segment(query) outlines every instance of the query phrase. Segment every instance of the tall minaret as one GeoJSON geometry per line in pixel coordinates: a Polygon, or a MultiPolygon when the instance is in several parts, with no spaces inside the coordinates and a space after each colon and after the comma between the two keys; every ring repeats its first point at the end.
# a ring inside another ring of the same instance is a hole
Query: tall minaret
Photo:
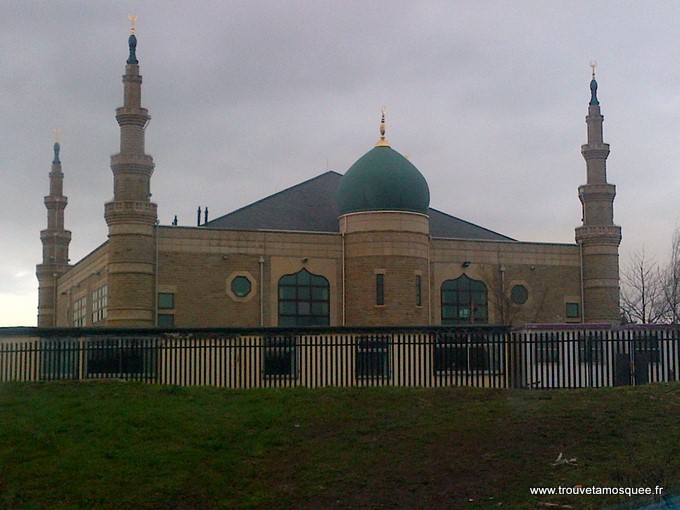
{"type": "Polygon", "coordinates": [[[129,16],[132,25],[129,38],[129,54],[123,78],[124,88],[124,105],[116,110],[116,118],[120,128],[120,153],[111,156],[111,167],[114,178],[114,199],[105,204],[105,217],[109,230],[107,278],[108,292],[108,303],[107,326],[153,326],[155,322],[155,257],[154,228],[157,218],[157,205],[150,201],[150,180],[154,167],[152,157],[144,153],[145,129],[150,118],[147,110],[141,107],[141,87],[142,81],[136,56],[137,41],[135,31],[136,16],[129,16]]]}
{"type": "Polygon", "coordinates": [[[68,250],[71,237],[71,232],[64,229],[64,210],[67,204],[67,199],[63,194],[63,176],[59,154],[60,150],[59,137],[59,129],[55,130],[54,157],[49,175],[50,185],[49,195],[45,197],[44,202],[47,209],[47,229],[41,231],[41,240],[43,247],[42,263],[36,266],[36,273],[39,283],[39,297],[37,327],[53,327],[57,325],[56,317],[57,291],[57,279],[69,269],[69,259],[68,250]]]}
{"type": "Polygon", "coordinates": [[[603,142],[603,117],[597,97],[597,83],[595,79],[596,62],[592,62],[592,79],[590,83],[591,97],[586,118],[588,134],[588,142],[580,148],[587,166],[587,184],[579,186],[579,197],[582,204],[583,225],[577,228],[575,238],[582,251],[583,299],[583,318],[585,322],[616,322],[620,321],[619,304],[619,261],[618,248],[621,241],[621,228],[615,225],[613,219],[613,204],[617,188],[607,182],[606,169],[606,160],[609,154],[609,145],[603,142]]]}

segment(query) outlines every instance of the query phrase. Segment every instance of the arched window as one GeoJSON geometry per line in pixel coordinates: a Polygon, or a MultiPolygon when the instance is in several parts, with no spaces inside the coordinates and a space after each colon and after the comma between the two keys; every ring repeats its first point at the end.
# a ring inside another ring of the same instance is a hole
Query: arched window
{"type": "Polygon", "coordinates": [[[480,281],[471,279],[465,274],[454,280],[447,280],[442,283],[441,290],[441,312],[443,325],[470,324],[483,324],[488,323],[488,294],[486,285],[480,281]]]}
{"type": "Polygon", "coordinates": [[[284,276],[280,278],[278,286],[278,326],[293,326],[330,325],[329,300],[329,283],[325,277],[313,274],[303,269],[297,273],[284,276]]]}

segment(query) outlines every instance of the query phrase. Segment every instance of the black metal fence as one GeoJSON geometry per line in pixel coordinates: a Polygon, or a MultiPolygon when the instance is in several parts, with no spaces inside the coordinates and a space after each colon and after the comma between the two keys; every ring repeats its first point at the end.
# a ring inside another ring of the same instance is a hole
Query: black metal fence
{"type": "Polygon", "coordinates": [[[228,330],[141,330],[0,328],[0,381],[25,381],[110,378],[179,385],[208,385],[238,388],[302,386],[307,387],[340,386],[469,386],[499,388],[571,388],[625,385],[678,380],[680,373],[680,327],[594,327],[544,326],[512,331],[508,328],[355,328],[228,330]]]}

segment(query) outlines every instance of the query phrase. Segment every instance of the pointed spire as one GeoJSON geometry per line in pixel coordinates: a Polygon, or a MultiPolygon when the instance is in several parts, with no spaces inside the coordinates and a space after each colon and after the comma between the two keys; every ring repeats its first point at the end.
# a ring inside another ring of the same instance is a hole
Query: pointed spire
{"type": "Polygon", "coordinates": [[[390,147],[390,144],[385,137],[386,129],[385,116],[386,110],[384,106],[382,109],[381,121],[379,130],[380,132],[380,140],[377,142],[376,147],[390,147]]]}
{"type": "Polygon", "coordinates": [[[135,15],[129,15],[128,18],[131,24],[130,35],[128,40],[129,48],[129,56],[126,64],[131,64],[136,65],[139,63],[136,57],[136,50],[137,40],[135,35],[136,29],[136,23],[139,17],[135,15]]]}
{"type": "Polygon", "coordinates": [[[61,164],[59,157],[60,147],[60,141],[61,129],[55,127],[54,132],[55,137],[54,150],[54,158],[52,164],[57,165],[61,164]]]}
{"type": "Polygon", "coordinates": [[[591,60],[590,65],[592,69],[592,78],[590,84],[591,95],[590,106],[596,106],[600,104],[597,98],[597,89],[598,85],[595,76],[595,69],[597,66],[597,60],[591,60]]]}

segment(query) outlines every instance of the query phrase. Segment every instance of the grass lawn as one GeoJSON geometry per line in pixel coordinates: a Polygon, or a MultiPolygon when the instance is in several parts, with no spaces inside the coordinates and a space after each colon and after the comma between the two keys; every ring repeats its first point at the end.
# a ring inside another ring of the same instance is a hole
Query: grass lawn
{"type": "MultiPolygon", "coordinates": [[[[214,388],[180,388],[117,382],[89,382],[81,383],[0,383],[0,508],[108,509],[377,508],[600,508],[629,502],[626,496],[534,496],[528,490],[534,486],[664,487],[667,494],[680,488],[680,384],[588,390],[521,391],[460,388],[429,389],[363,388],[225,390],[214,388]],[[560,453],[575,462],[552,465],[560,453]]],[[[652,501],[649,497],[634,500],[639,506],[652,501]]]]}

